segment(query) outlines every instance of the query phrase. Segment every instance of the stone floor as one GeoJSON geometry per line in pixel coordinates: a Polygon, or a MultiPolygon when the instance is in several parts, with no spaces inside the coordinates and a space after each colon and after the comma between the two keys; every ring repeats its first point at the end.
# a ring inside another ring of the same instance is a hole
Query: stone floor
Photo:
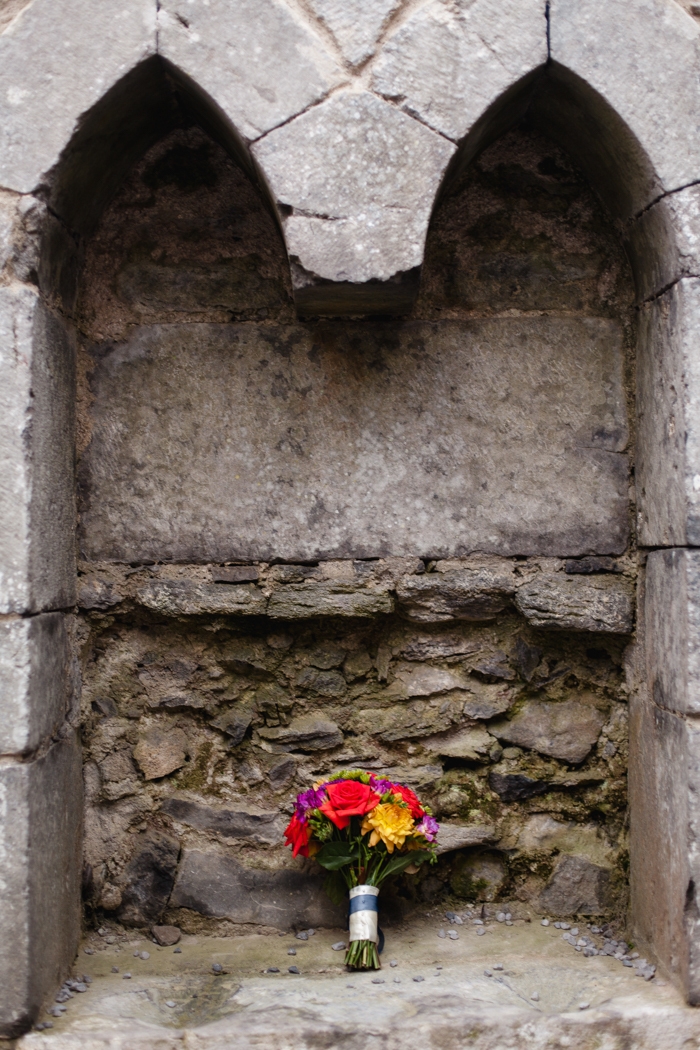
{"type": "Polygon", "coordinates": [[[74,973],[91,977],[88,991],[69,999],[63,1017],[51,1018],[53,1028],[29,1033],[16,1043],[17,1050],[220,1050],[237,1047],[277,1050],[441,1050],[539,1050],[569,1047],[581,1050],[695,1050],[700,1047],[700,1012],[686,1007],[671,984],[657,977],[648,982],[607,955],[585,958],[562,940],[561,930],[534,923],[490,924],[482,937],[471,924],[449,927],[439,914],[414,920],[403,929],[388,931],[380,973],[346,973],[342,953],[331,949],[344,935],[338,930],[319,930],[305,942],[290,934],[250,934],[229,939],[183,936],[180,953],[135,936],[90,955],[79,953],[74,973]],[[440,928],[459,932],[457,939],[437,936],[440,928]],[[300,974],[287,972],[294,965],[300,974]]]}

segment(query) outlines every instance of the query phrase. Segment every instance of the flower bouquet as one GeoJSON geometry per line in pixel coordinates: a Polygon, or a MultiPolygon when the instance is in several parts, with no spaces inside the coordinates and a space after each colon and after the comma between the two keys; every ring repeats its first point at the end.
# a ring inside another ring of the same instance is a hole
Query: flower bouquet
{"type": "Polygon", "coordinates": [[[377,920],[379,887],[386,878],[404,871],[415,872],[419,864],[426,860],[434,863],[438,823],[411,789],[360,769],[336,774],[297,796],[295,811],[285,833],[286,844],[292,847],[294,856],[312,857],[329,872],[324,887],[334,903],[341,903],[347,890],[350,898],[349,944],[345,964],[355,969],[379,969],[377,920]]]}

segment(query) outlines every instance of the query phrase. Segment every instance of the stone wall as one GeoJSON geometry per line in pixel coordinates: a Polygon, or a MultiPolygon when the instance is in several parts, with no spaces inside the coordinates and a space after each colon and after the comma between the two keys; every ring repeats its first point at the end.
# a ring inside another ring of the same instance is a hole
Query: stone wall
{"type": "Polygon", "coordinates": [[[445,824],[439,867],[395,887],[398,911],[440,895],[515,900],[555,914],[621,912],[625,902],[627,714],[623,659],[632,630],[637,557],[632,539],[630,399],[634,376],[631,279],[617,234],[584,179],[562,152],[524,123],[494,144],[453,181],[433,216],[416,306],[408,318],[297,319],[280,233],[248,176],[200,129],[184,120],[140,160],[115,196],[86,248],[79,307],[78,386],[80,646],[86,795],[84,883],[88,904],[139,926],[169,914],[185,926],[316,923],[337,919],[279,842],[295,791],[338,766],[364,764],[415,785],[445,824]]]}

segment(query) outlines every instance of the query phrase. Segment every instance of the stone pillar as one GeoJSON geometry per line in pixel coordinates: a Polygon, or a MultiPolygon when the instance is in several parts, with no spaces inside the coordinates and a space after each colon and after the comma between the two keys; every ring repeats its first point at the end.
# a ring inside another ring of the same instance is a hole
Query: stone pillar
{"type": "Polygon", "coordinates": [[[647,559],[646,581],[640,603],[640,620],[645,642],[640,669],[646,681],[632,697],[630,730],[631,884],[634,930],[638,939],[653,946],[663,965],[682,986],[690,1004],[700,1005],[700,911],[698,905],[700,872],[700,551],[679,548],[653,551],[647,559]]]}
{"type": "Polygon", "coordinates": [[[0,294],[0,620],[0,989],[0,1037],[17,1035],[33,1021],[45,996],[60,982],[75,958],[79,929],[81,785],[80,751],[71,721],[72,676],[69,641],[71,616],[67,611],[74,603],[73,401],[74,371],[72,344],[61,321],[46,308],[36,287],[23,281],[32,247],[26,243],[28,199],[7,194],[0,201],[3,239],[0,248],[0,261],[6,262],[0,294]]]}

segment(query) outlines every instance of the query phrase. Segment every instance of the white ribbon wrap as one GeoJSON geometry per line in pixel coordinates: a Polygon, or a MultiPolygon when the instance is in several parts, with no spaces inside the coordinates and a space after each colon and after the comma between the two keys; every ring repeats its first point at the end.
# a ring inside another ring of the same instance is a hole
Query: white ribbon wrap
{"type": "Polygon", "coordinates": [[[378,943],[378,913],[376,899],[379,893],[379,888],[365,885],[352,888],[349,892],[351,912],[349,918],[349,942],[364,940],[378,943]],[[368,908],[360,906],[357,910],[353,910],[353,901],[357,898],[365,898],[372,897],[374,906],[368,908]]]}

